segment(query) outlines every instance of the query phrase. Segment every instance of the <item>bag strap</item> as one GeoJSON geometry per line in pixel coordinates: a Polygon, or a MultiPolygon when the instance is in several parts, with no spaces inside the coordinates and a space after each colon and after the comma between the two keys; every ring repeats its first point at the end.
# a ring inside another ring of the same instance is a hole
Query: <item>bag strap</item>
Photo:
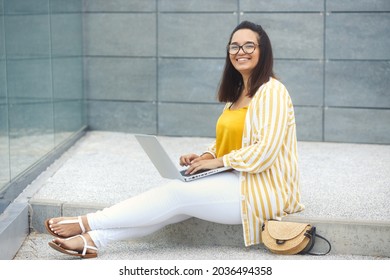
{"type": "Polygon", "coordinates": [[[310,251],[306,254],[312,255],[316,255],[320,256],[323,255],[327,255],[331,250],[331,245],[329,241],[324,237],[318,234],[317,233],[315,237],[321,238],[322,239],[327,242],[327,243],[329,247],[327,251],[328,252],[322,253],[311,253],[310,251]]]}
{"type": "Polygon", "coordinates": [[[310,240],[309,246],[299,253],[302,254],[303,254],[319,256],[327,255],[331,250],[331,245],[329,241],[324,237],[316,233],[316,228],[314,227],[312,227],[312,229],[304,234],[311,239],[310,240]],[[316,237],[317,237],[326,241],[329,247],[326,253],[315,253],[311,252],[315,244],[315,241],[316,237]]]}

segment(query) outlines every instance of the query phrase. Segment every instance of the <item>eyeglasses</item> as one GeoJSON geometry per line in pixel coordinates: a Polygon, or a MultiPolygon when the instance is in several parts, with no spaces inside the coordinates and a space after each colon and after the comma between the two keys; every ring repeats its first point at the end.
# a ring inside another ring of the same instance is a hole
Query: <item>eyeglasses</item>
{"type": "Polygon", "coordinates": [[[235,55],[236,54],[242,49],[244,53],[248,54],[252,54],[255,50],[257,45],[258,47],[259,45],[252,42],[247,42],[241,46],[237,44],[231,44],[227,46],[227,50],[229,54],[235,55]]]}

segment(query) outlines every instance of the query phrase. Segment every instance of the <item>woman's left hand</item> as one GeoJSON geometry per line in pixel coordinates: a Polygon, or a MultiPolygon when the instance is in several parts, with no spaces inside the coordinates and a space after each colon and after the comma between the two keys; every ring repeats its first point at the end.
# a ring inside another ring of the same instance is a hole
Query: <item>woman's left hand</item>
{"type": "Polygon", "coordinates": [[[216,168],[222,167],[224,166],[222,158],[218,158],[214,159],[198,159],[193,161],[186,171],[185,174],[193,174],[201,170],[215,169],[216,168]]]}

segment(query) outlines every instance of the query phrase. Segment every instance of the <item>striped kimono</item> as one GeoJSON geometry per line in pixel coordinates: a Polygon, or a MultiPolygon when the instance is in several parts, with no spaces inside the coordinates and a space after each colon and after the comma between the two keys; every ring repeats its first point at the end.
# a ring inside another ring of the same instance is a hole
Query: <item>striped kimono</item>
{"type": "MultiPolygon", "coordinates": [[[[242,148],[231,152],[223,156],[224,166],[230,166],[236,170],[240,171],[241,212],[245,245],[249,246],[261,243],[261,228],[264,220],[275,219],[279,220],[286,215],[304,210],[304,206],[300,202],[299,175],[297,150],[296,127],[293,105],[288,92],[284,85],[272,77],[268,82],[262,85],[252,99],[247,111],[242,140],[242,148]]],[[[215,154],[215,143],[209,147],[209,152],[215,154]]],[[[232,105],[227,103],[225,109],[232,105]]]]}

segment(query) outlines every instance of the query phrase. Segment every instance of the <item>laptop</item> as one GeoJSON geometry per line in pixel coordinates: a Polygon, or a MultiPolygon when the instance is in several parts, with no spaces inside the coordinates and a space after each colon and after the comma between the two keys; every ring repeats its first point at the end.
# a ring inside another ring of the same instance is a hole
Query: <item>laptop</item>
{"type": "Polygon", "coordinates": [[[222,172],[233,169],[230,167],[224,167],[213,169],[200,171],[194,174],[185,174],[185,170],[179,170],[161,144],[156,136],[152,135],[146,135],[136,134],[135,137],[150,159],[162,177],[172,179],[179,179],[186,182],[201,178],[222,172]]]}

